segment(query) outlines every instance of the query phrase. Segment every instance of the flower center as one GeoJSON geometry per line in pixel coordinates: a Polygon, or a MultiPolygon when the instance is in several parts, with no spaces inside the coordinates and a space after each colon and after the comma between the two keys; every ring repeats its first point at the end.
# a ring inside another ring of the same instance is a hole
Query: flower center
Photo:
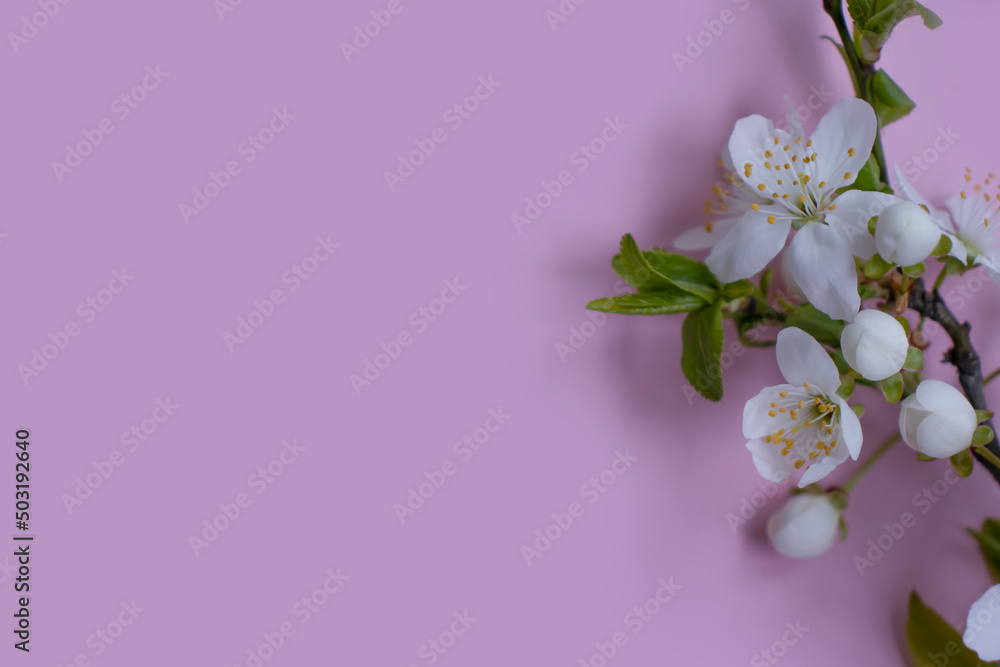
{"type": "Polygon", "coordinates": [[[799,469],[822,456],[829,456],[838,443],[839,427],[839,406],[820,392],[813,393],[815,388],[806,383],[801,390],[780,392],[778,401],[770,403],[768,416],[781,426],[763,440],[780,447],[781,456],[794,458],[794,468],[799,469]]]}

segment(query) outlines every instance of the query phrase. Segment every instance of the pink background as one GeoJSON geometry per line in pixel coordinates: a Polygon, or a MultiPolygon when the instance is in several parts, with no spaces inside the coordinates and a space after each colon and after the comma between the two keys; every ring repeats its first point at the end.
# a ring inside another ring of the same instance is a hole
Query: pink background
{"type": "MultiPolygon", "coordinates": [[[[587,2],[553,30],[545,14],[558,0],[402,2],[403,11],[349,63],[338,46],[389,2],[245,1],[220,19],[210,0],[146,3],[106,0],[65,4],[27,43],[0,55],[5,94],[0,279],[4,285],[2,511],[13,513],[14,431],[32,430],[32,653],[12,650],[13,574],[0,569],[4,664],[91,665],[239,665],[286,621],[295,628],[267,665],[429,665],[426,645],[466,610],[476,620],[434,665],[579,665],[620,631],[627,637],[611,664],[750,664],[797,622],[809,629],[781,658],[784,665],[901,664],[905,603],[912,586],[956,624],[989,582],[966,528],[999,511],[997,488],[982,472],[952,488],[924,515],[912,498],[944,475],[943,464],[918,464],[908,450],[896,450],[856,489],[848,515],[851,537],[822,558],[798,563],[774,555],[761,535],[776,499],[735,532],[726,520],[759,490],[739,424],[743,401],[779,378],[772,351],[748,350],[726,373],[726,399],[719,405],[687,400],[679,367],[679,318],[611,318],[563,362],[556,348],[587,320],[584,303],[617,290],[609,260],[622,233],[632,230],[642,246],[663,245],[701,218],[718,151],[737,117],[755,112],[784,116],[783,95],[802,105],[814,89],[851,94],[835,49],[817,36],[833,30],[817,1],[587,2]],[[518,233],[510,218],[566,168],[574,179],[539,219],[518,233]],[[908,510],[918,521],[862,578],[853,560],[908,510]],[[392,193],[383,175],[439,127],[448,139],[392,193]],[[188,225],[178,209],[232,159],[241,173],[188,225]],[[285,300],[232,354],[222,337],[276,288],[285,300]],[[51,166],[106,117],[115,128],[61,183],[51,166]],[[576,501],[584,513],[530,566],[520,549],[576,501]],[[393,507],[448,461],[454,474],[402,525],[393,507]],[[251,502],[212,543],[195,554],[188,540],[243,492],[251,502]],[[411,342],[360,395],[349,380],[403,331],[411,342]],[[80,332],[26,385],[17,369],[74,321],[80,332]],[[735,19],[681,72],[672,58],[727,8],[735,19]],[[313,252],[319,236],[341,246],[295,291],[281,277],[313,252]],[[683,587],[637,634],[625,615],[654,595],[661,579],[683,587]],[[571,156],[601,132],[608,117],[628,127],[583,173],[571,156]],[[251,163],[238,146],[267,125],[276,107],[296,116],[251,163]],[[133,452],[120,438],[167,398],[179,407],[133,452]],[[350,579],[303,623],[292,608],[338,569],[350,579]],[[111,105],[143,80],[148,65],[170,74],[123,120],[111,105]],[[458,129],[442,116],[491,75],[500,85],[458,129]],[[501,408],[510,418],[466,461],[452,447],[501,408]],[[604,494],[581,496],[581,486],[610,466],[619,450],[637,459],[604,494]],[[122,267],[135,279],[90,321],[78,305],[100,293],[122,267]],[[121,465],[70,512],[64,498],[117,451],[121,465]],[[264,488],[251,477],[293,439],[305,450],[264,488]],[[427,326],[417,316],[455,279],[467,289],[427,326]],[[110,646],[95,638],[133,601],[144,610],[110,646]]],[[[946,24],[931,34],[915,19],[900,27],[883,64],[920,106],[886,134],[887,154],[898,162],[931,149],[940,129],[960,136],[916,181],[935,202],[958,190],[963,168],[996,169],[996,2],[932,3],[946,24]]],[[[961,316],[973,318],[988,370],[1000,361],[984,332],[998,326],[997,287],[976,282],[961,316]]],[[[896,413],[873,395],[857,395],[872,407],[863,421],[869,449],[895,428],[896,413]]],[[[13,0],[0,9],[2,31],[18,31],[39,4],[13,0]]],[[[938,338],[926,358],[934,363],[947,346],[938,338]]]]}

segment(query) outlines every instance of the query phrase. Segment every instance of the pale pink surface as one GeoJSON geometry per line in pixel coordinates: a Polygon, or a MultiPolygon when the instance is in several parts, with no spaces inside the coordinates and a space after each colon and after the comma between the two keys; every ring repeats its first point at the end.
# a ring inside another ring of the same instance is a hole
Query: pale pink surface
{"type": "MultiPolygon", "coordinates": [[[[900,664],[906,596],[913,587],[957,625],[988,584],[967,527],[1000,512],[998,488],[983,472],[949,491],[925,516],[912,498],[944,475],[944,464],[920,464],[901,446],[858,487],[849,510],[850,538],[821,559],[796,563],[773,554],[761,536],[776,499],[735,534],[725,519],[758,489],[739,423],[744,400],[780,378],[771,350],[750,350],[727,371],[724,402],[687,401],[679,368],[680,319],[611,318],[563,364],[555,348],[586,320],[585,301],[616,292],[609,260],[622,232],[635,231],[641,246],[667,245],[680,230],[700,222],[717,155],[736,118],[753,112],[784,116],[783,94],[802,105],[814,89],[851,93],[834,47],[817,37],[833,31],[818,2],[587,2],[553,32],[544,14],[558,2],[413,2],[349,65],[337,46],[386,2],[244,2],[220,22],[210,0],[69,2],[26,46],[0,57],[6,96],[0,274],[4,289],[3,455],[9,457],[0,495],[11,505],[14,430],[33,432],[33,654],[11,658],[12,581],[5,573],[0,602],[6,621],[2,664],[68,665],[81,653],[98,665],[245,665],[248,651],[287,620],[298,629],[265,665],[425,665],[420,647],[467,609],[477,620],[436,665],[578,665],[621,630],[628,638],[613,664],[747,664],[797,621],[809,629],[781,661],[786,665],[900,664]],[[50,166],[156,64],[170,76],[60,184],[50,166]],[[190,225],[177,211],[270,117],[275,106],[297,117],[190,225]],[[536,223],[518,234],[509,218],[564,169],[574,169],[574,181],[536,223]],[[233,355],[221,337],[276,287],[288,299],[233,355]],[[81,322],[81,333],[26,387],[15,370],[69,321],[81,322]],[[242,491],[253,501],[216,542],[195,557],[187,539],[242,491]],[[403,526],[392,508],[448,458],[458,472],[403,526]],[[382,174],[439,126],[449,138],[392,194],[382,174]],[[918,523],[862,578],[852,559],[908,510],[918,523]],[[530,567],[519,549],[576,500],[584,515],[530,567]],[[415,340],[359,397],[348,380],[403,330],[415,340]],[[326,236],[342,247],[295,293],[280,277],[326,236]],[[116,449],[125,462],[71,515],[61,498],[116,449]],[[247,480],[293,437],[307,450],[259,497],[247,480]],[[490,75],[503,85],[459,129],[451,130],[441,115],[490,75]],[[118,438],[168,396],[181,407],[136,452],[118,438]],[[570,164],[570,154],[599,134],[609,116],[629,127],[583,174],[570,164]],[[680,74],[672,56],[726,8],[736,19],[680,74]],[[136,280],[88,325],[76,309],[124,266],[136,280]],[[338,567],[351,579],[304,625],[290,610],[338,567]],[[513,417],[466,463],[451,448],[499,407],[513,417]],[[86,641],[133,599],[146,610],[101,656],[86,641]],[[469,289],[421,334],[408,319],[456,277],[469,289]],[[639,459],[593,506],[579,488],[611,463],[618,449],[639,459]],[[636,635],[624,617],[670,579],[684,588],[636,635]]],[[[932,146],[940,129],[961,136],[915,183],[937,204],[959,186],[963,168],[996,169],[995,2],[931,3],[946,25],[931,34],[916,19],[903,24],[885,54],[884,65],[920,106],[886,134],[887,154],[900,163],[932,146]]],[[[995,285],[982,287],[958,313],[971,318],[989,369],[1000,361],[986,333],[1000,325],[995,285]]],[[[862,391],[868,451],[895,427],[896,412],[862,391]]],[[[3,31],[16,30],[37,3],[17,0],[1,9],[3,31]]],[[[946,346],[940,336],[925,357],[933,366],[946,346]]]]}

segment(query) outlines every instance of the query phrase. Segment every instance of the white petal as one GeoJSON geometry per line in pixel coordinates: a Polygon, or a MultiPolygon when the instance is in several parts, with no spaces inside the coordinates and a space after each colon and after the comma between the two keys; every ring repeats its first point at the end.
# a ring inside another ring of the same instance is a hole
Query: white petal
{"type": "Polygon", "coordinates": [[[729,232],[738,220],[736,219],[721,221],[713,221],[710,232],[706,229],[706,225],[700,225],[684,232],[677,237],[674,242],[675,248],[686,251],[702,250],[713,247],[717,243],[729,232]]]}
{"type": "Polygon", "coordinates": [[[925,409],[931,411],[955,411],[969,413],[970,410],[974,416],[974,410],[964,395],[956,387],[939,380],[929,379],[921,382],[917,387],[916,394],[921,405],[925,409]]]}
{"type": "Polygon", "coordinates": [[[868,103],[856,98],[845,98],[836,104],[819,122],[816,130],[812,136],[813,150],[817,155],[817,180],[827,182],[826,189],[830,191],[852,183],[869,158],[877,131],[877,122],[874,110],[868,103]]]}
{"type": "Polygon", "coordinates": [[[773,143],[775,137],[779,138],[779,143],[787,143],[790,139],[788,133],[775,128],[772,121],[760,115],[751,115],[737,121],[728,143],[730,158],[735,168],[738,177],[752,187],[756,187],[761,176],[767,177],[769,183],[775,179],[763,166],[765,160],[764,153],[773,143]],[[749,163],[758,178],[747,178],[744,172],[744,166],[749,163]]]}
{"type": "Polygon", "coordinates": [[[964,264],[968,262],[969,251],[965,244],[955,235],[946,232],[945,235],[952,241],[952,246],[948,254],[962,262],[964,264]]]}
{"type": "Polygon", "coordinates": [[[771,443],[766,443],[760,438],[747,442],[747,449],[752,453],[755,466],[761,476],[772,482],[779,483],[789,478],[795,470],[793,465],[787,461],[787,457],[781,456],[779,448],[771,443]]]}
{"type": "Polygon", "coordinates": [[[978,654],[982,661],[993,662],[1000,660],[1000,583],[988,589],[984,595],[971,606],[968,616],[963,641],[967,646],[978,654]]]}
{"type": "Polygon", "coordinates": [[[798,484],[798,488],[803,488],[824,478],[834,471],[840,464],[830,457],[826,457],[819,462],[809,467],[803,475],[798,484]]]}
{"type": "Polygon", "coordinates": [[[825,212],[825,220],[849,245],[853,255],[867,260],[875,254],[876,250],[874,238],[868,230],[868,223],[871,218],[877,216],[887,207],[903,201],[897,197],[885,193],[850,190],[837,197],[834,203],[836,207],[832,211],[828,206],[825,212]]]}
{"type": "Polygon", "coordinates": [[[840,423],[842,435],[842,439],[848,450],[852,459],[857,460],[861,450],[863,442],[863,434],[860,422],[857,416],[845,400],[838,396],[832,397],[840,409],[840,423]]]}
{"type": "Polygon", "coordinates": [[[917,429],[922,422],[932,414],[923,408],[916,393],[914,393],[902,401],[901,406],[899,420],[899,429],[905,443],[912,449],[919,451],[916,438],[917,429]]]}
{"type": "Polygon", "coordinates": [[[777,216],[774,225],[768,222],[769,216],[776,215],[764,208],[758,211],[748,211],[728,234],[715,245],[706,262],[714,274],[724,283],[749,278],[762,270],[782,250],[791,227],[791,222],[787,216],[777,216]]]}
{"type": "Polygon", "coordinates": [[[840,235],[826,225],[818,223],[808,223],[794,235],[790,245],[790,267],[797,283],[815,307],[835,319],[850,320],[858,313],[861,303],[858,290],[856,266],[850,248],[840,235]]]}
{"type": "Polygon", "coordinates": [[[975,424],[962,421],[949,414],[940,412],[933,412],[919,424],[916,430],[916,439],[920,453],[936,458],[945,458],[950,457],[971,446],[975,428],[975,424]]]}
{"type": "Polygon", "coordinates": [[[743,416],[743,434],[747,439],[759,438],[772,434],[791,423],[791,417],[787,413],[778,413],[777,417],[769,417],[768,413],[773,410],[770,403],[786,403],[787,401],[780,396],[780,392],[793,392],[797,388],[790,385],[779,385],[766,388],[745,404],[743,416]]]}
{"type": "Polygon", "coordinates": [[[788,383],[795,386],[814,385],[827,395],[832,395],[840,386],[840,376],[835,364],[826,351],[812,336],[796,327],[787,327],[777,334],[776,355],[780,370],[788,383]]]}
{"type": "MultiPolygon", "coordinates": [[[[897,188],[902,197],[909,201],[926,207],[933,217],[936,210],[927,199],[922,196],[912,184],[904,175],[898,164],[894,164],[893,167],[897,188]]],[[[949,229],[948,231],[954,231],[949,229]]]]}

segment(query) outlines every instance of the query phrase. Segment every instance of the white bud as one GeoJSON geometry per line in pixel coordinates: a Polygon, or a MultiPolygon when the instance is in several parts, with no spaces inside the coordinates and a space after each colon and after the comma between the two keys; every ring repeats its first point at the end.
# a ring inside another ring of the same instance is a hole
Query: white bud
{"type": "Polygon", "coordinates": [[[858,313],[853,322],[844,327],[841,337],[841,347],[847,363],[867,380],[880,381],[898,373],[904,365],[909,347],[908,338],[902,325],[892,316],[879,310],[867,309],[858,313]]]}
{"type": "Polygon", "coordinates": [[[829,550],[837,540],[840,521],[840,511],[832,504],[827,496],[808,493],[802,493],[792,497],[776,512],[769,519],[767,525],[767,534],[774,548],[784,555],[795,558],[807,558],[817,556],[829,550]]]}
{"type": "Polygon", "coordinates": [[[972,605],[967,618],[966,629],[962,639],[966,646],[976,652],[982,661],[993,662],[1000,660],[1000,585],[994,585],[983,596],[972,605]]]}
{"type": "Polygon", "coordinates": [[[933,458],[947,458],[971,446],[978,421],[974,408],[960,391],[945,382],[934,380],[923,380],[917,388],[916,392],[902,402],[899,423],[900,432],[906,444],[915,450],[933,458]]]}
{"type": "Polygon", "coordinates": [[[875,230],[875,242],[879,255],[884,259],[904,267],[915,265],[926,259],[940,242],[942,231],[935,223],[928,212],[923,207],[911,202],[902,202],[888,207],[879,215],[875,230]]]}

